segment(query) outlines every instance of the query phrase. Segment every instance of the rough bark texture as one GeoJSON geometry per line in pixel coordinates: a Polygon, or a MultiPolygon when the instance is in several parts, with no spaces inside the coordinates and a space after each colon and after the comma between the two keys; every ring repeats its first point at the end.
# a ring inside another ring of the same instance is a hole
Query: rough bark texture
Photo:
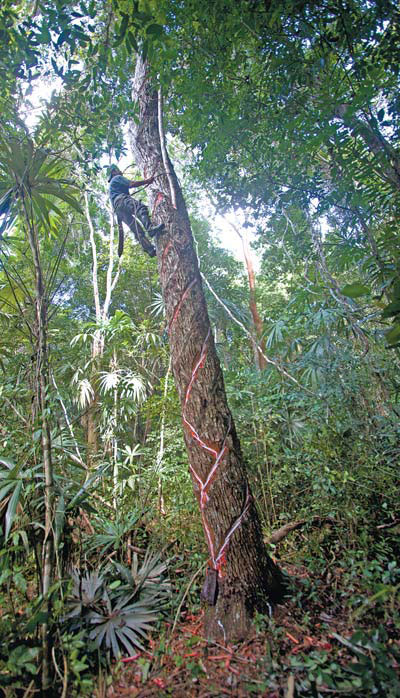
{"type": "Polygon", "coordinates": [[[146,65],[138,58],[133,87],[133,96],[139,105],[139,122],[131,126],[131,144],[136,162],[146,177],[154,173],[158,176],[149,193],[153,222],[165,224],[166,231],[156,241],[160,278],[166,311],[173,372],[181,403],[184,435],[195,493],[199,502],[203,525],[210,554],[210,568],[217,571],[218,591],[216,605],[209,608],[206,620],[206,635],[221,641],[233,641],[247,635],[254,609],[265,610],[268,601],[280,598],[282,591],[282,580],[280,572],[268,555],[262,537],[259,519],[248,486],[243,458],[225,393],[223,378],[211,330],[185,202],[171,163],[167,162],[167,178],[163,161],[157,111],[157,95],[150,83],[146,65]],[[174,198],[170,189],[171,180],[174,188],[174,198]]]}

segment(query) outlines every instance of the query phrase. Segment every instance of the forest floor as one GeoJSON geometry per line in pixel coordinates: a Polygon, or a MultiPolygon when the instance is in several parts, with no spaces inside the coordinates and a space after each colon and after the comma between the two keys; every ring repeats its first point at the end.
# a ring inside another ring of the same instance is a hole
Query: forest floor
{"type": "Polygon", "coordinates": [[[370,597],[365,608],[354,610],[348,602],[358,590],[353,587],[338,594],[345,570],[335,567],[324,577],[311,579],[306,567],[286,565],[285,570],[292,580],[292,596],[285,604],[275,607],[272,618],[257,617],[253,636],[235,647],[208,642],[202,638],[203,611],[183,610],[172,634],[170,625],[163,637],[152,637],[147,651],[125,660],[115,670],[112,684],[101,694],[111,698],[161,698],[165,696],[207,698],[222,696],[237,698],[256,696],[283,698],[331,696],[380,696],[387,698],[400,695],[399,665],[400,657],[400,640],[391,613],[380,613],[379,598],[370,597]],[[341,595],[343,603],[337,603],[341,595]]]}

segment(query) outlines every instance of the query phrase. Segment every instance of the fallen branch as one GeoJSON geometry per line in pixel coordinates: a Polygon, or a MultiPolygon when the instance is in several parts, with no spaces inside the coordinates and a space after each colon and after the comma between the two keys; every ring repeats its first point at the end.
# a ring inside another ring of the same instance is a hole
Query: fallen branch
{"type": "Polygon", "coordinates": [[[366,656],[368,656],[368,652],[363,648],[350,642],[350,641],[335,632],[330,635],[334,638],[340,643],[344,646],[353,651],[354,653],[359,654],[366,656]]]}
{"type": "Polygon", "coordinates": [[[327,524],[335,525],[337,522],[331,517],[319,517],[317,516],[310,520],[304,519],[288,523],[283,526],[272,533],[267,542],[274,544],[281,542],[290,533],[294,530],[301,528],[306,524],[310,524],[313,526],[321,527],[322,525],[327,524]]]}
{"type": "Polygon", "coordinates": [[[378,525],[376,528],[379,530],[389,529],[394,527],[400,524],[400,518],[399,518],[387,523],[378,525]]]}
{"type": "Polygon", "coordinates": [[[288,678],[287,689],[285,696],[285,698],[294,698],[295,692],[295,678],[293,674],[290,674],[288,678]]]}

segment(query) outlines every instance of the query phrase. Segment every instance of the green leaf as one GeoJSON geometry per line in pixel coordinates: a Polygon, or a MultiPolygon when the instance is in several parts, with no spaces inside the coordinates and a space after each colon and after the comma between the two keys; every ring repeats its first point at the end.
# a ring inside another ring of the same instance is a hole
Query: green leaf
{"type": "Polygon", "coordinates": [[[113,590],[114,589],[118,588],[121,584],[122,583],[121,580],[116,580],[109,585],[109,589],[113,590]]]}
{"type": "MultiPolygon", "coordinates": [[[[55,197],[67,203],[72,207],[79,213],[83,213],[82,209],[77,200],[61,187],[56,184],[51,185],[49,184],[45,184],[42,186],[38,185],[35,189],[35,192],[41,192],[45,195],[50,195],[55,197]]],[[[49,208],[55,208],[49,201],[49,208]]]]}
{"type": "Polygon", "coordinates": [[[23,645],[22,646],[18,646],[11,651],[7,663],[7,665],[11,671],[18,669],[21,674],[24,670],[34,674],[38,671],[38,664],[33,664],[31,660],[36,660],[39,652],[39,648],[28,648],[23,645]]]}
{"type": "Polygon", "coordinates": [[[124,13],[123,19],[122,19],[119,31],[119,37],[117,38],[123,39],[126,33],[128,27],[129,21],[129,16],[125,14],[124,13]]]}
{"type": "Polygon", "coordinates": [[[33,632],[37,626],[44,623],[48,620],[49,614],[39,609],[30,619],[27,623],[24,629],[27,634],[33,632]]]}
{"type": "Polygon", "coordinates": [[[149,45],[147,40],[143,42],[141,54],[144,61],[147,59],[149,45]]]}
{"type": "Polygon", "coordinates": [[[17,507],[19,502],[22,486],[22,482],[18,482],[12,495],[10,501],[8,505],[6,515],[6,519],[5,538],[7,541],[15,516],[17,507]]]}
{"type": "Polygon", "coordinates": [[[12,461],[3,457],[0,457],[0,463],[2,463],[7,466],[6,467],[10,469],[10,470],[15,467],[15,463],[12,461]]]}
{"type": "Polygon", "coordinates": [[[129,31],[128,34],[128,38],[129,42],[136,53],[137,52],[139,51],[137,42],[135,37],[132,31],[129,31]]]}
{"type": "Polygon", "coordinates": [[[389,317],[397,315],[400,311],[400,300],[396,300],[388,304],[384,309],[382,313],[382,318],[389,318],[389,317]]]}
{"type": "Polygon", "coordinates": [[[155,37],[160,37],[163,33],[163,27],[160,25],[156,24],[152,24],[146,28],[146,33],[147,35],[151,35],[155,37]]]}
{"type": "Polygon", "coordinates": [[[389,345],[393,345],[397,344],[400,340],[400,322],[398,322],[385,334],[385,338],[386,340],[389,345]]]}
{"type": "Polygon", "coordinates": [[[0,493],[0,502],[2,501],[11,489],[13,489],[14,485],[15,485],[14,481],[12,482],[8,482],[5,486],[1,488],[0,493]]]}
{"type": "Polygon", "coordinates": [[[370,292],[370,289],[366,286],[359,282],[353,282],[355,283],[345,285],[341,290],[341,293],[346,296],[352,298],[357,298],[367,294],[370,292]]]}
{"type": "Polygon", "coordinates": [[[17,588],[23,593],[25,593],[27,588],[27,582],[25,578],[22,574],[21,572],[18,572],[13,575],[13,580],[17,588]]]}
{"type": "Polygon", "coordinates": [[[45,227],[50,226],[49,211],[51,207],[50,202],[40,195],[36,190],[34,197],[32,199],[34,210],[39,219],[44,223],[45,227]]]}
{"type": "Polygon", "coordinates": [[[56,41],[56,46],[59,47],[66,41],[70,33],[70,31],[71,30],[67,29],[63,31],[62,31],[58,38],[57,43],[56,41]]]}
{"type": "Polygon", "coordinates": [[[79,503],[82,497],[85,498],[89,495],[87,491],[93,484],[98,479],[100,479],[109,466],[106,464],[98,469],[91,477],[89,477],[77,493],[71,500],[68,505],[67,509],[70,510],[79,503]]]}
{"type": "Polygon", "coordinates": [[[55,540],[57,545],[60,540],[62,532],[64,527],[65,517],[65,499],[63,494],[61,494],[58,501],[56,510],[55,515],[55,540]]]}

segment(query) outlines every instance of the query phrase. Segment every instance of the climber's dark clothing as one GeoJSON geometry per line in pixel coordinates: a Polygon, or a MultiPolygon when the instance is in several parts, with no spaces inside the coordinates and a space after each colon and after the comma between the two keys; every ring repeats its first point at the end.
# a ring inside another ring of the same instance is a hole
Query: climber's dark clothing
{"type": "Polygon", "coordinates": [[[112,204],[114,205],[114,201],[117,196],[121,194],[129,195],[129,185],[131,184],[130,180],[129,180],[121,175],[117,175],[112,177],[109,187],[109,193],[112,204]]]}
{"type": "MultiPolygon", "coordinates": [[[[149,231],[152,227],[147,208],[144,204],[130,196],[125,183],[130,181],[121,176],[116,176],[111,180],[110,187],[110,196],[115,213],[119,222],[124,222],[134,234],[136,239],[141,245],[144,250],[152,257],[156,256],[156,251],[154,247],[145,236],[145,232],[149,231]],[[126,188],[126,192],[120,193],[122,188],[126,188]]],[[[121,256],[123,247],[120,240],[119,255],[121,256]]]]}

